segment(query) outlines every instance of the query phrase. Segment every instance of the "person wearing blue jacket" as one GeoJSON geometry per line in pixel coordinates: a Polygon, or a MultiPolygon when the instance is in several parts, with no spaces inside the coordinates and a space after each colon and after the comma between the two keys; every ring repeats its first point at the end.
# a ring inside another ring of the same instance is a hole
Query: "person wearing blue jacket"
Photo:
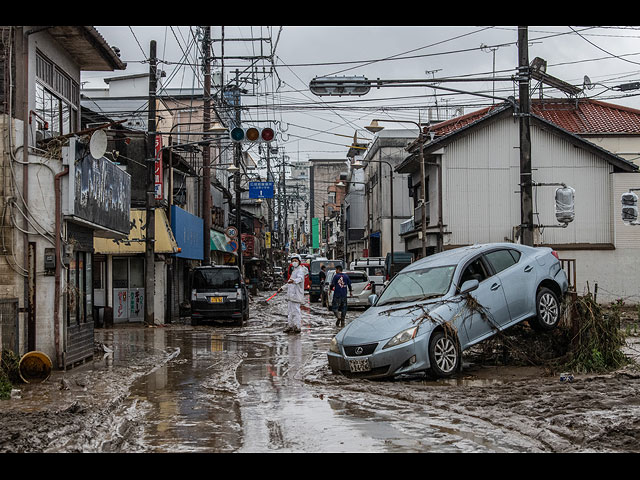
{"type": "Polygon", "coordinates": [[[342,272],[342,267],[338,265],[336,268],[336,272],[331,281],[330,287],[333,292],[332,306],[331,308],[337,319],[336,326],[344,326],[347,309],[347,290],[349,296],[352,296],[352,288],[349,276],[342,272]]]}

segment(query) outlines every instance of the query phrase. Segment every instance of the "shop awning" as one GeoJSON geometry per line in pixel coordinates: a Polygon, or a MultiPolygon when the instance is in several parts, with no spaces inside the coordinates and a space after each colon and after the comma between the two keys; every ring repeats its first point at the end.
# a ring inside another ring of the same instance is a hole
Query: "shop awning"
{"type": "Polygon", "coordinates": [[[210,249],[220,251],[222,252],[235,254],[234,250],[233,245],[230,244],[230,241],[225,234],[211,229],[210,234],[210,249]]]}
{"type": "MultiPolygon", "coordinates": [[[[145,253],[145,247],[146,233],[143,227],[146,223],[146,210],[135,210],[131,209],[130,214],[131,227],[129,235],[124,239],[116,240],[94,237],[94,247],[95,253],[102,254],[110,254],[115,255],[145,253]]],[[[170,227],[164,210],[160,209],[155,209],[155,236],[154,249],[155,253],[167,253],[172,254],[178,252],[178,246],[170,227]]]]}

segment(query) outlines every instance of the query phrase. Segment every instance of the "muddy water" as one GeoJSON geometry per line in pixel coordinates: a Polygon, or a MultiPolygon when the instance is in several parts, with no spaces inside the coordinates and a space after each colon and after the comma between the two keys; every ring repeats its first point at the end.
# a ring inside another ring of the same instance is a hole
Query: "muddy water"
{"type": "MultiPolygon", "coordinates": [[[[503,383],[505,376],[463,377],[445,382],[426,381],[422,376],[393,382],[354,381],[330,374],[325,356],[330,340],[337,331],[332,317],[316,304],[303,308],[303,332],[299,335],[284,334],[286,305],[281,301],[268,304],[254,303],[250,322],[241,328],[218,325],[192,327],[185,325],[161,329],[110,331],[103,340],[114,347],[113,363],[127,362],[129,356],[151,351],[166,351],[172,358],[135,382],[121,411],[124,420],[114,422],[122,432],[123,423],[129,423],[124,440],[114,446],[106,441],[104,450],[155,452],[419,452],[529,451],[537,446],[518,435],[507,436],[488,422],[435,405],[422,405],[413,398],[416,389],[430,389],[441,392],[448,388],[488,386],[503,383]]],[[[360,312],[349,312],[347,321],[351,321],[360,312]]]]}
{"type": "MultiPolygon", "coordinates": [[[[432,381],[420,375],[387,381],[354,380],[331,374],[325,355],[336,329],[333,317],[316,304],[304,308],[302,334],[284,334],[286,304],[277,298],[266,306],[257,301],[252,305],[250,321],[242,328],[219,325],[193,326],[178,323],[164,328],[101,331],[105,345],[114,347],[103,368],[104,374],[140,359],[165,357],[154,366],[144,362],[124,401],[100,430],[101,441],[86,448],[87,438],[74,439],[75,445],[85,441],[84,451],[173,452],[525,452],[640,451],[635,435],[640,427],[640,401],[640,375],[633,372],[592,378],[576,376],[576,381],[568,385],[534,367],[493,367],[474,365],[466,361],[461,375],[446,381],[432,381]]],[[[347,323],[360,313],[348,312],[347,323]]],[[[51,451],[70,451],[68,445],[51,451]]]]}
{"type": "Polygon", "coordinates": [[[155,348],[179,353],[169,362],[137,381],[131,389],[126,411],[137,410],[139,426],[127,445],[133,450],[160,452],[253,452],[276,451],[366,451],[385,450],[386,428],[373,424],[370,428],[375,434],[360,430],[344,417],[356,418],[356,423],[362,423],[358,412],[346,414],[344,407],[330,401],[303,380],[309,372],[326,374],[326,353],[330,339],[337,332],[331,319],[314,308],[306,308],[303,314],[303,333],[297,336],[283,333],[286,319],[280,312],[282,305],[275,304],[266,309],[256,304],[248,324],[242,328],[216,325],[154,331],[155,348]]]}

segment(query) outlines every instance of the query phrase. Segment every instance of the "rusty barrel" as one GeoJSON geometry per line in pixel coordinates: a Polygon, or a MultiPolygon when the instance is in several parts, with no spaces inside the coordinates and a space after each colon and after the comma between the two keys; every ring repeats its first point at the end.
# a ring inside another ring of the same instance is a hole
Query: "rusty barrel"
{"type": "Polygon", "coordinates": [[[52,363],[49,357],[45,353],[37,351],[31,351],[22,356],[19,363],[19,368],[18,368],[20,376],[26,383],[41,383],[48,379],[52,370],[52,363]]]}

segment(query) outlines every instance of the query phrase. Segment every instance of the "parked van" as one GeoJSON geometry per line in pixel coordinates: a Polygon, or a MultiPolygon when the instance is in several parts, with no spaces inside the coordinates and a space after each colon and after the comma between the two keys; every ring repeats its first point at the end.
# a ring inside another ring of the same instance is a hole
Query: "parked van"
{"type": "Polygon", "coordinates": [[[191,297],[191,325],[197,325],[200,321],[213,320],[226,320],[231,321],[240,326],[249,318],[249,297],[246,285],[241,278],[240,271],[237,266],[201,266],[194,269],[190,279],[192,292],[191,297]]]}
{"type": "Polygon", "coordinates": [[[386,279],[385,268],[385,259],[382,257],[368,257],[358,259],[350,264],[350,270],[355,271],[363,271],[367,273],[369,281],[373,282],[377,291],[379,292],[383,285],[386,279]]]}

